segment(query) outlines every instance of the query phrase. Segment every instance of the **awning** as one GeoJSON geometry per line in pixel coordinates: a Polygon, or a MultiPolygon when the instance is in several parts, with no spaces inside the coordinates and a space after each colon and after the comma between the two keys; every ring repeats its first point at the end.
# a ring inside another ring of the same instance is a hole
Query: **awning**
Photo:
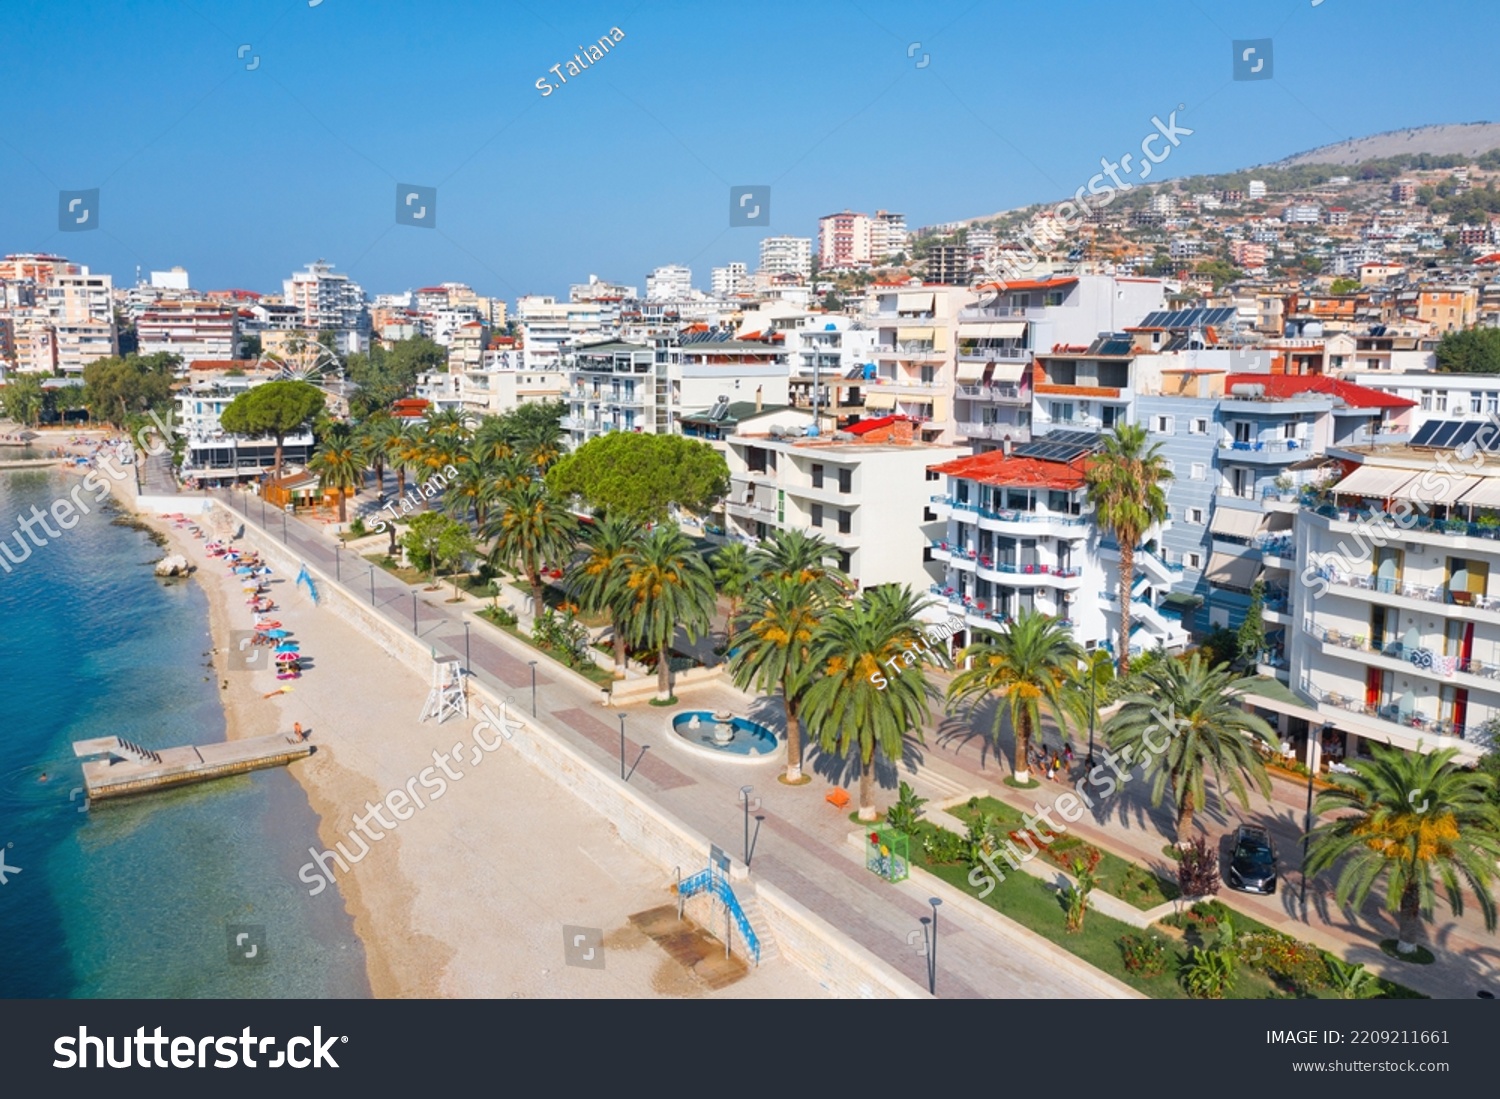
{"type": "Polygon", "coordinates": [[[1415,476],[1411,470],[1367,465],[1358,468],[1331,489],[1334,494],[1349,494],[1383,498],[1389,498],[1415,476]]]}
{"type": "Polygon", "coordinates": [[[1225,553],[1213,553],[1204,577],[1211,584],[1249,590],[1252,586],[1261,568],[1261,563],[1254,558],[1237,556],[1225,553]]]}
{"type": "Polygon", "coordinates": [[[1211,519],[1210,534],[1249,539],[1259,532],[1265,517],[1264,513],[1218,506],[1215,510],[1211,519]]]}
{"type": "Polygon", "coordinates": [[[1269,513],[1268,522],[1265,529],[1267,533],[1287,532],[1292,531],[1294,524],[1294,516],[1291,512],[1277,511],[1269,513]]]}
{"type": "Polygon", "coordinates": [[[934,342],[935,329],[932,325],[916,327],[898,327],[897,332],[897,340],[898,344],[915,343],[925,343],[934,342]]]}
{"type": "Polygon", "coordinates": [[[965,340],[974,339],[1019,339],[1024,337],[1027,325],[1026,321],[1009,321],[1005,322],[993,322],[978,324],[963,324],[959,330],[960,338],[965,340]]]}
{"type": "Polygon", "coordinates": [[[932,291],[922,292],[913,291],[899,293],[897,297],[897,308],[898,312],[906,313],[910,312],[931,313],[934,309],[934,295],[932,291]]]}
{"type": "Polygon", "coordinates": [[[1161,606],[1183,610],[1195,609],[1203,604],[1204,600],[1203,596],[1194,593],[1182,592],[1171,592],[1164,597],[1161,606]]]}
{"type": "Polygon", "coordinates": [[[960,360],[957,365],[957,379],[959,383],[972,384],[982,379],[985,370],[986,364],[982,362],[972,362],[960,360]]]}
{"type": "Polygon", "coordinates": [[[1500,508],[1500,477],[1482,477],[1475,479],[1478,483],[1470,488],[1457,503],[1461,506],[1493,508],[1500,508]]]}
{"type": "Polygon", "coordinates": [[[1392,495],[1394,499],[1432,505],[1444,505],[1452,503],[1469,490],[1478,486],[1482,479],[1468,476],[1452,475],[1433,469],[1414,477],[1392,495]]]}
{"type": "Polygon", "coordinates": [[[864,405],[865,409],[888,410],[895,408],[896,399],[895,395],[891,393],[867,392],[864,399],[864,405]]]}
{"type": "MultiPolygon", "coordinates": [[[[993,364],[990,378],[991,384],[1017,384],[1021,383],[1026,373],[1029,364],[1022,362],[997,362],[993,364]]],[[[1023,396],[1029,398],[1029,392],[1023,396]]]]}

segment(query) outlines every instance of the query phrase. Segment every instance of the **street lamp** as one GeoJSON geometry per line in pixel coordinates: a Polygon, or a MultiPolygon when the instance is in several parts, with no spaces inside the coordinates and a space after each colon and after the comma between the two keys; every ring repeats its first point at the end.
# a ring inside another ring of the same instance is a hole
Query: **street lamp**
{"type": "Polygon", "coordinates": [[[369,566],[369,577],[371,604],[373,608],[376,604],[375,583],[374,579],[375,567],[373,564],[369,566]]]}
{"type": "Polygon", "coordinates": [[[537,717],[536,670],[538,661],[532,659],[529,663],[531,671],[531,682],[532,704],[533,717],[537,717]]]}
{"type": "Polygon", "coordinates": [[[415,636],[418,632],[418,623],[417,594],[414,590],[412,593],[412,610],[413,632],[415,636]]]}
{"type": "Polygon", "coordinates": [[[744,860],[748,868],[750,862],[750,836],[749,829],[750,797],[753,787],[749,785],[740,787],[739,794],[744,806],[744,860]]]}
{"type": "Polygon", "coordinates": [[[335,546],[336,550],[336,581],[341,583],[341,561],[342,541],[338,541],[335,546]]]}
{"type": "MultiPolygon", "coordinates": [[[[287,519],[287,510],[283,509],[283,538],[284,544],[288,544],[287,519]]],[[[291,504],[286,507],[290,508],[291,504]]]]}
{"type": "Polygon", "coordinates": [[[470,625],[468,621],[464,621],[465,643],[465,675],[471,675],[470,647],[470,625]]]}
{"type": "Polygon", "coordinates": [[[620,732],[620,774],[623,781],[626,778],[625,767],[625,726],[626,714],[619,714],[620,732]]]}
{"type": "Polygon", "coordinates": [[[1096,702],[1097,668],[1094,662],[1094,657],[1092,653],[1086,657],[1088,668],[1090,691],[1089,716],[1089,740],[1086,766],[1091,770],[1094,765],[1095,724],[1097,711],[1096,702]]]}
{"type": "MultiPolygon", "coordinates": [[[[1302,855],[1300,902],[1304,923],[1307,919],[1307,866],[1311,831],[1313,824],[1314,777],[1317,767],[1317,750],[1320,744],[1314,741],[1312,733],[1309,729],[1307,759],[1308,777],[1302,855]]],[[[1319,728],[1319,739],[1334,728],[1333,722],[1326,722],[1319,728]]]]}
{"type": "Polygon", "coordinates": [[[931,926],[931,939],[929,944],[928,959],[929,993],[935,996],[936,960],[938,929],[938,908],[943,903],[941,898],[935,897],[930,897],[928,902],[932,909],[931,926]]]}

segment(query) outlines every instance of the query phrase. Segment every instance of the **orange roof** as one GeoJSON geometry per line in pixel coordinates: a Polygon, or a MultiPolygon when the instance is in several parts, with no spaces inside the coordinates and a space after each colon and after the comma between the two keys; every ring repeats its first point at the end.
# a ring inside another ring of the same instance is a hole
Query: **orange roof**
{"type": "Polygon", "coordinates": [[[1024,290],[1033,290],[1053,288],[1076,284],[1079,280],[1075,277],[1067,278],[1024,280],[1013,282],[996,282],[979,284],[975,289],[993,289],[1001,291],[1024,290]]]}
{"type": "Polygon", "coordinates": [[[1229,374],[1225,382],[1226,388],[1232,393],[1232,386],[1243,384],[1264,385],[1267,396],[1282,399],[1310,393],[1338,396],[1351,408],[1379,408],[1402,409],[1415,407],[1417,402],[1326,375],[1242,374],[1229,374]]]}
{"type": "Polygon", "coordinates": [[[929,468],[934,472],[994,486],[1072,491],[1084,486],[1087,458],[1070,463],[1005,455],[1003,451],[996,450],[943,463],[929,468]]]}

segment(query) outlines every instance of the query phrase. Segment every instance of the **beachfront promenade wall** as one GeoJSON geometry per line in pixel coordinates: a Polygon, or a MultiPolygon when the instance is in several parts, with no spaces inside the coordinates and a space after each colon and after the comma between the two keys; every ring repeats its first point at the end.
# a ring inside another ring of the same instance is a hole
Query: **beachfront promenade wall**
{"type": "MultiPolygon", "coordinates": [[[[519,729],[507,743],[532,765],[606,817],[629,846],[661,867],[669,883],[679,871],[683,878],[706,867],[711,841],[581,754],[543,722],[512,711],[505,714],[519,729]]],[[[756,897],[768,931],[782,955],[811,974],[833,996],[843,998],[927,998],[927,992],[877,956],[768,883],[752,878],[743,863],[734,861],[729,874],[737,895],[756,897]]],[[[385,618],[355,593],[337,584],[310,563],[305,566],[319,588],[320,607],[352,623],[391,656],[406,663],[424,677],[429,676],[435,649],[385,618]]],[[[243,522],[249,541],[288,584],[305,564],[273,535],[218,501],[212,501],[237,526],[243,522]]],[[[471,683],[470,722],[479,721],[479,706],[487,703],[498,710],[502,697],[481,683],[471,683]]],[[[746,949],[736,930],[735,950],[746,949]]]]}

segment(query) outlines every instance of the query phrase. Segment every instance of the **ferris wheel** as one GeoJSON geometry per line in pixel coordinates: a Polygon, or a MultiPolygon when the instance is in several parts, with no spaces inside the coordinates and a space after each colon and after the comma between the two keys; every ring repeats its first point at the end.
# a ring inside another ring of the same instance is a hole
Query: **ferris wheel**
{"type": "Polygon", "coordinates": [[[337,354],[318,341],[302,339],[289,342],[275,352],[262,354],[261,359],[262,365],[277,372],[281,380],[303,381],[325,389],[337,388],[344,378],[344,366],[337,354]]]}

